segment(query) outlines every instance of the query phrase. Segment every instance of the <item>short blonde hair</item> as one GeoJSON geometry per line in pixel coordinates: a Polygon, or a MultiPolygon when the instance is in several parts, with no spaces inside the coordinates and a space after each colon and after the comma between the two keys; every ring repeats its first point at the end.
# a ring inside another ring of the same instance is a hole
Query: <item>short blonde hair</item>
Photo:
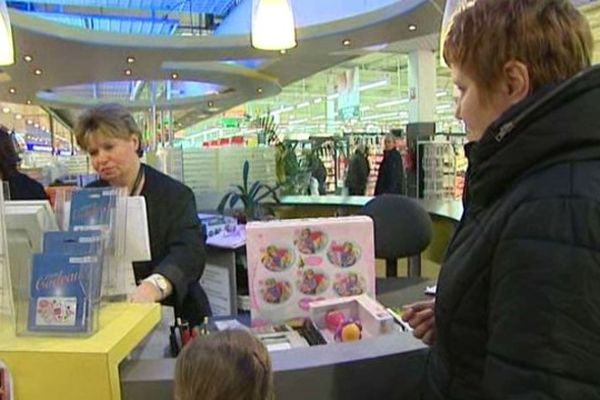
{"type": "Polygon", "coordinates": [[[274,400],[273,382],[270,356],[261,341],[249,333],[241,330],[228,330],[195,339],[185,347],[178,357],[175,372],[175,400],[216,400],[225,399],[248,400],[274,400]]]}
{"type": "Polygon", "coordinates": [[[80,115],[75,126],[74,132],[78,145],[83,149],[87,151],[88,142],[90,137],[99,134],[111,137],[123,139],[129,139],[132,135],[137,137],[141,147],[142,143],[142,133],[130,112],[120,104],[112,103],[108,104],[103,104],[89,108],[80,115]]]}
{"type": "Polygon", "coordinates": [[[593,48],[593,39],[587,20],[568,0],[477,0],[473,5],[464,9],[456,14],[451,24],[444,43],[443,56],[447,64],[456,66],[466,71],[485,92],[491,92],[499,80],[505,64],[512,60],[520,61],[527,66],[529,72],[532,92],[547,84],[560,82],[573,76],[590,65],[593,48]]]}

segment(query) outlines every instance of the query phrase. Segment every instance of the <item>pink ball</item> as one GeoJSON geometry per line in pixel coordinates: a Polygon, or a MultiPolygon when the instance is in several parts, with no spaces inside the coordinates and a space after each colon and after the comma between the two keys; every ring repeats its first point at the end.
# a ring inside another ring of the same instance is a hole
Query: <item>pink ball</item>
{"type": "Polygon", "coordinates": [[[335,310],[327,313],[325,320],[327,328],[334,333],[345,320],[345,315],[340,311],[335,310]]]}

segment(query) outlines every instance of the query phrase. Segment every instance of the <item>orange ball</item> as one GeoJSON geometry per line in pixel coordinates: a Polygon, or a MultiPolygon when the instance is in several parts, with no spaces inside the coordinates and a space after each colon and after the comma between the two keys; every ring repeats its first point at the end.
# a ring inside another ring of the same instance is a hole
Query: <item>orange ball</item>
{"type": "Polygon", "coordinates": [[[342,342],[352,341],[356,341],[361,339],[361,330],[359,326],[355,323],[350,323],[342,328],[341,334],[340,337],[342,342]]]}

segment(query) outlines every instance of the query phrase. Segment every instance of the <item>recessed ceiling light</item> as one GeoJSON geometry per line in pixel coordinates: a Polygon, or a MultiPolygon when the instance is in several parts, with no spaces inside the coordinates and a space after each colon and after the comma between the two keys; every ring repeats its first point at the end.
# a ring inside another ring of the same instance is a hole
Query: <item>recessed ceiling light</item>
{"type": "Polygon", "coordinates": [[[29,119],[26,121],[27,126],[28,125],[29,125],[33,124],[33,121],[29,119]]]}
{"type": "Polygon", "coordinates": [[[27,101],[26,99],[26,104],[29,105],[33,104],[32,103],[32,101],[28,99],[27,101]]]}
{"type": "Polygon", "coordinates": [[[37,68],[34,70],[34,74],[38,76],[42,75],[43,71],[41,70],[43,69],[37,68]]]}
{"type": "Polygon", "coordinates": [[[131,56],[128,56],[126,60],[128,64],[133,64],[135,61],[135,57],[131,56]]]}
{"type": "Polygon", "coordinates": [[[39,128],[39,124],[38,123],[34,123],[34,127],[37,128],[39,128]]]}
{"type": "Polygon", "coordinates": [[[208,101],[208,107],[212,107],[211,108],[214,106],[214,102],[212,101],[208,101]]]}
{"type": "Polygon", "coordinates": [[[15,94],[16,92],[16,88],[12,87],[10,88],[9,89],[9,93],[11,94],[15,94]]]}
{"type": "Polygon", "coordinates": [[[30,55],[24,55],[23,60],[26,62],[31,62],[33,59],[34,58],[30,55]]]}
{"type": "Polygon", "coordinates": [[[8,107],[3,107],[2,110],[3,113],[10,113],[11,109],[8,107]]]}
{"type": "Polygon", "coordinates": [[[171,75],[171,79],[176,80],[179,78],[179,74],[175,72],[174,71],[171,75]]]}
{"type": "Polygon", "coordinates": [[[282,49],[278,52],[283,55],[287,53],[287,50],[286,49],[282,49]]]}
{"type": "Polygon", "coordinates": [[[351,40],[349,39],[344,39],[342,43],[344,47],[345,46],[350,46],[351,44],[351,40]]]}
{"type": "Polygon", "coordinates": [[[24,117],[20,114],[16,114],[15,117],[17,120],[20,120],[24,117]]]}
{"type": "Polygon", "coordinates": [[[408,30],[411,31],[415,31],[417,30],[417,26],[415,24],[412,24],[408,25],[408,30]]]}
{"type": "Polygon", "coordinates": [[[132,70],[128,68],[124,70],[124,74],[127,76],[133,75],[132,74],[132,70]]]}
{"type": "Polygon", "coordinates": [[[261,88],[257,88],[257,93],[259,93],[259,94],[263,92],[263,89],[261,88]]]}

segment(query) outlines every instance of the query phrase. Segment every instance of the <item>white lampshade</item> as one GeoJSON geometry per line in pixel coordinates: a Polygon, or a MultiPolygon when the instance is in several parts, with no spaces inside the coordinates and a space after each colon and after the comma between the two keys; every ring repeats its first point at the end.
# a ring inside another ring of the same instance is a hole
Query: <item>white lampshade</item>
{"type": "Polygon", "coordinates": [[[293,12],[288,0],[254,0],[253,7],[251,34],[251,45],[255,48],[265,50],[280,50],[293,48],[297,45],[293,12]]]}
{"type": "Polygon", "coordinates": [[[0,0],[0,66],[10,65],[14,64],[14,49],[13,44],[12,31],[6,3],[4,0],[0,0]]]}

